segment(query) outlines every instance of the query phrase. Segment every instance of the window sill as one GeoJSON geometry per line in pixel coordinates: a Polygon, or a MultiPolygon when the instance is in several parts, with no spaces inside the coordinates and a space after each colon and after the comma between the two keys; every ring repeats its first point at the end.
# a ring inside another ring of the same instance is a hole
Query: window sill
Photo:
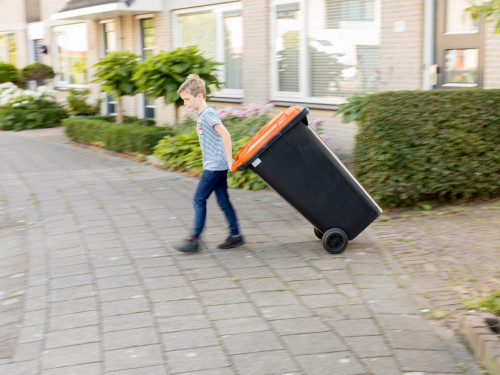
{"type": "Polygon", "coordinates": [[[325,104],[306,102],[296,101],[292,102],[284,101],[270,101],[276,105],[274,106],[287,107],[299,105],[306,107],[310,109],[326,110],[337,111],[339,110],[338,104],[325,104]]]}

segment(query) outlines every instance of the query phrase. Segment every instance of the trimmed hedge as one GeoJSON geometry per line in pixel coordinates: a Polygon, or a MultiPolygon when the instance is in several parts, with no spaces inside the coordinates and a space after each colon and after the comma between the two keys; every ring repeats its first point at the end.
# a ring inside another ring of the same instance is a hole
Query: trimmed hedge
{"type": "Polygon", "coordinates": [[[354,153],[353,168],[359,181],[379,204],[385,207],[410,206],[427,201],[448,201],[464,198],[497,196],[500,192],[500,90],[466,89],[449,90],[385,92],[366,96],[361,107],[358,120],[359,126],[354,153]]]}
{"type": "Polygon", "coordinates": [[[165,127],[144,126],[135,124],[116,124],[101,120],[97,120],[91,117],[71,117],[63,121],[66,135],[75,141],[80,142],[97,145],[113,151],[120,152],[140,153],[147,155],[151,154],[153,147],[157,144],[159,140],[168,135],[172,134],[172,129],[165,127]]]}
{"type": "Polygon", "coordinates": [[[57,107],[52,108],[38,109],[37,110],[27,109],[5,108],[0,108],[0,129],[5,130],[11,130],[20,131],[26,129],[45,128],[56,127],[60,125],[62,119],[67,118],[67,113],[64,108],[57,107]]]}

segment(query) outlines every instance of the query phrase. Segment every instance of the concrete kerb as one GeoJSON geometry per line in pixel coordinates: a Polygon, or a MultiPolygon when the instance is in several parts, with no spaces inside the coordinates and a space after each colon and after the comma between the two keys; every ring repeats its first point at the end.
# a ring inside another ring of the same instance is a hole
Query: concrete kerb
{"type": "Polygon", "coordinates": [[[490,314],[474,312],[468,312],[460,316],[459,321],[459,331],[465,338],[477,361],[482,362],[483,366],[487,369],[490,375],[500,375],[500,335],[494,332],[487,323],[486,320],[488,318],[497,320],[497,328],[500,323],[500,318],[490,314]]]}

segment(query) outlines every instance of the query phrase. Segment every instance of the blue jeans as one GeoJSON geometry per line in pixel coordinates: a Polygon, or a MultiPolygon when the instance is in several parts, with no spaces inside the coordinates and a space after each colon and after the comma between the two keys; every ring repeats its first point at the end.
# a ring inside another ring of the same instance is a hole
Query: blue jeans
{"type": "Polygon", "coordinates": [[[232,235],[239,235],[239,231],[237,219],[235,212],[229,200],[227,181],[227,170],[217,171],[203,170],[201,178],[199,182],[193,198],[194,215],[194,223],[192,231],[192,238],[199,238],[203,230],[206,219],[206,204],[207,200],[212,193],[215,192],[218,204],[224,213],[229,225],[230,233],[232,235]]]}

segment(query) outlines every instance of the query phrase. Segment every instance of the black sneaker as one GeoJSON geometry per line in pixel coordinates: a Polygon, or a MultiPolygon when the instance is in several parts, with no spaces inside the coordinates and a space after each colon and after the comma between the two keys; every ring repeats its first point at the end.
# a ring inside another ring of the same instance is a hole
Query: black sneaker
{"type": "Polygon", "coordinates": [[[219,249],[228,249],[239,246],[243,245],[244,243],[243,237],[240,235],[236,236],[228,236],[225,241],[218,246],[219,249]]]}
{"type": "Polygon", "coordinates": [[[179,244],[172,246],[177,250],[184,253],[194,253],[199,252],[199,239],[189,238],[184,242],[180,244],[179,244]]]}

